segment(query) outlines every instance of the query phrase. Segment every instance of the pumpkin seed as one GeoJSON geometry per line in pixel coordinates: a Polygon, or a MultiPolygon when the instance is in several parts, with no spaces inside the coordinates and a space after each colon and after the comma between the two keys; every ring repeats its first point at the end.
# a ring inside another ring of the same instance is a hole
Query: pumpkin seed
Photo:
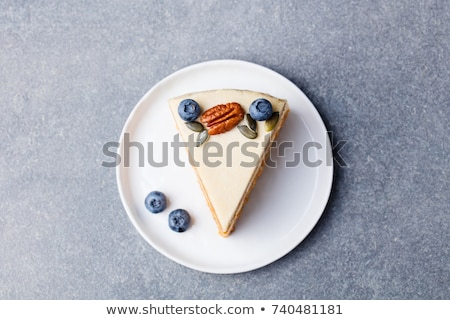
{"type": "Polygon", "coordinates": [[[254,131],[257,132],[257,126],[256,121],[252,118],[250,114],[246,114],[246,118],[248,125],[249,128],[254,131]]]}
{"type": "Polygon", "coordinates": [[[265,130],[268,131],[268,132],[273,130],[277,123],[279,119],[279,112],[274,112],[270,118],[265,121],[265,130]]]}
{"type": "Polygon", "coordinates": [[[204,130],[200,132],[197,137],[197,142],[196,147],[198,147],[200,146],[208,140],[209,136],[208,131],[206,130],[204,130]]]}
{"type": "Polygon", "coordinates": [[[203,125],[200,123],[196,121],[191,121],[193,122],[187,122],[185,123],[188,128],[193,131],[198,132],[202,132],[204,129],[203,125]]]}
{"type": "Polygon", "coordinates": [[[238,126],[239,131],[246,137],[250,139],[255,139],[257,137],[257,133],[246,126],[245,125],[242,125],[238,126]]]}

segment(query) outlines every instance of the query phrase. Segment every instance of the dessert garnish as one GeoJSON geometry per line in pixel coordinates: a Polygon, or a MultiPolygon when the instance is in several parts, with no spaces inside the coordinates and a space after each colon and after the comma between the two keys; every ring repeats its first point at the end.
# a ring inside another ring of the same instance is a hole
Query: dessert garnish
{"type": "Polygon", "coordinates": [[[244,118],[245,112],[239,103],[232,102],[229,103],[217,105],[207,110],[201,115],[200,120],[203,123],[207,126],[209,135],[221,134],[231,130],[244,118]]]}
{"type": "Polygon", "coordinates": [[[252,131],[257,132],[257,125],[256,121],[252,118],[250,114],[246,114],[246,118],[248,126],[252,131]]]}
{"type": "Polygon", "coordinates": [[[202,132],[204,129],[203,125],[200,123],[196,121],[190,121],[192,122],[187,122],[185,123],[188,128],[193,131],[198,132],[202,132]]]}
{"type": "Polygon", "coordinates": [[[171,211],[168,218],[168,221],[170,229],[176,232],[183,232],[187,230],[190,224],[191,219],[189,214],[186,210],[182,209],[177,209],[172,211],[171,211]]]}
{"type": "Polygon", "coordinates": [[[164,193],[163,193],[159,191],[152,191],[146,196],[145,201],[145,206],[150,212],[155,214],[158,213],[162,212],[166,208],[167,202],[164,193]]]}
{"type": "Polygon", "coordinates": [[[272,116],[268,119],[265,122],[265,130],[268,132],[272,131],[274,127],[275,127],[278,122],[279,118],[279,112],[273,112],[272,116]]]}
{"type": "Polygon", "coordinates": [[[255,139],[257,137],[257,133],[258,132],[254,131],[245,125],[239,125],[238,128],[241,133],[246,137],[250,139],[255,139]]]}
{"type": "Polygon", "coordinates": [[[269,119],[272,114],[272,105],[268,100],[263,98],[260,98],[255,100],[251,103],[249,108],[249,112],[252,118],[257,121],[264,121],[268,119],[269,119]]]}
{"type": "Polygon", "coordinates": [[[200,146],[208,140],[209,136],[208,130],[204,129],[206,130],[201,131],[197,137],[196,147],[198,147],[200,146]]]}
{"type": "Polygon", "coordinates": [[[193,121],[199,116],[201,111],[199,106],[197,102],[191,99],[186,99],[182,101],[181,101],[178,108],[178,112],[181,118],[185,121],[189,122],[193,121]]]}

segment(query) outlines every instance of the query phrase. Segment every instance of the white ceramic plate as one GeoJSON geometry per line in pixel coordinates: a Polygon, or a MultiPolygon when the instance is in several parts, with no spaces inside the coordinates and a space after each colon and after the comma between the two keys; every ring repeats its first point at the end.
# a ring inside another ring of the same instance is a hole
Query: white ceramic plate
{"type": "Polygon", "coordinates": [[[308,235],[319,219],[327,203],[332,186],[333,166],[330,142],[323,122],[315,108],[302,91],[286,78],[267,68],[248,62],[233,60],[216,60],[202,63],[187,67],[172,74],[153,87],[138,103],[130,115],[121,133],[119,152],[121,162],[117,169],[117,181],[122,202],[132,223],[149,244],[165,256],[189,268],[212,273],[235,273],[249,271],[266,265],[282,257],[298,245],[308,235]],[[186,150],[176,148],[172,145],[177,133],[167,102],[169,98],[186,93],[221,88],[247,89],[267,93],[277,97],[287,99],[291,112],[278,138],[279,148],[272,148],[271,161],[277,165],[265,169],[252,193],[233,234],[227,238],[220,237],[196,178],[194,171],[188,163],[186,150]],[[175,233],[168,228],[168,213],[175,208],[184,208],[190,212],[192,219],[191,227],[185,233],[175,233]],[[146,195],[154,189],[164,192],[169,200],[167,210],[158,214],[150,214],[143,205],[146,195]],[[161,166],[148,163],[163,163],[165,156],[168,164],[161,166]]]}

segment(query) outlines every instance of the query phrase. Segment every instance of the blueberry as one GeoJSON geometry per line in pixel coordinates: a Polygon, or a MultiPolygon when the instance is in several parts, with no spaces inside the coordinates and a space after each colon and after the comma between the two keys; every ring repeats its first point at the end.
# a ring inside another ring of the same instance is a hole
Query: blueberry
{"type": "Polygon", "coordinates": [[[272,114],[272,107],[271,103],[267,100],[262,98],[258,99],[257,99],[251,103],[249,110],[250,115],[254,120],[259,121],[264,121],[268,119],[269,119],[272,114]]]}
{"type": "Polygon", "coordinates": [[[177,209],[170,212],[168,219],[170,229],[176,232],[182,232],[186,231],[189,226],[190,222],[190,216],[189,214],[186,210],[182,209],[177,209]]]}
{"type": "Polygon", "coordinates": [[[148,210],[153,213],[159,213],[163,211],[166,207],[166,199],[165,195],[161,192],[157,191],[153,191],[149,193],[145,199],[145,205],[148,210]]]}
{"type": "Polygon", "coordinates": [[[197,102],[191,99],[186,99],[181,101],[178,107],[178,112],[180,117],[185,121],[190,122],[195,120],[200,114],[200,108],[197,102]]]}

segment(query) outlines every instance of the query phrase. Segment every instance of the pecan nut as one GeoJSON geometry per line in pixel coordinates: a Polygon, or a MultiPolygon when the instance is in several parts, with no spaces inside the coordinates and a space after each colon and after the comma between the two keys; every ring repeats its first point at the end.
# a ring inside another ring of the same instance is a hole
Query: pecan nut
{"type": "Polygon", "coordinates": [[[209,135],[221,134],[230,130],[234,128],[245,116],[245,112],[239,103],[231,102],[232,103],[221,104],[213,107],[205,111],[199,120],[207,126],[209,135]]]}

